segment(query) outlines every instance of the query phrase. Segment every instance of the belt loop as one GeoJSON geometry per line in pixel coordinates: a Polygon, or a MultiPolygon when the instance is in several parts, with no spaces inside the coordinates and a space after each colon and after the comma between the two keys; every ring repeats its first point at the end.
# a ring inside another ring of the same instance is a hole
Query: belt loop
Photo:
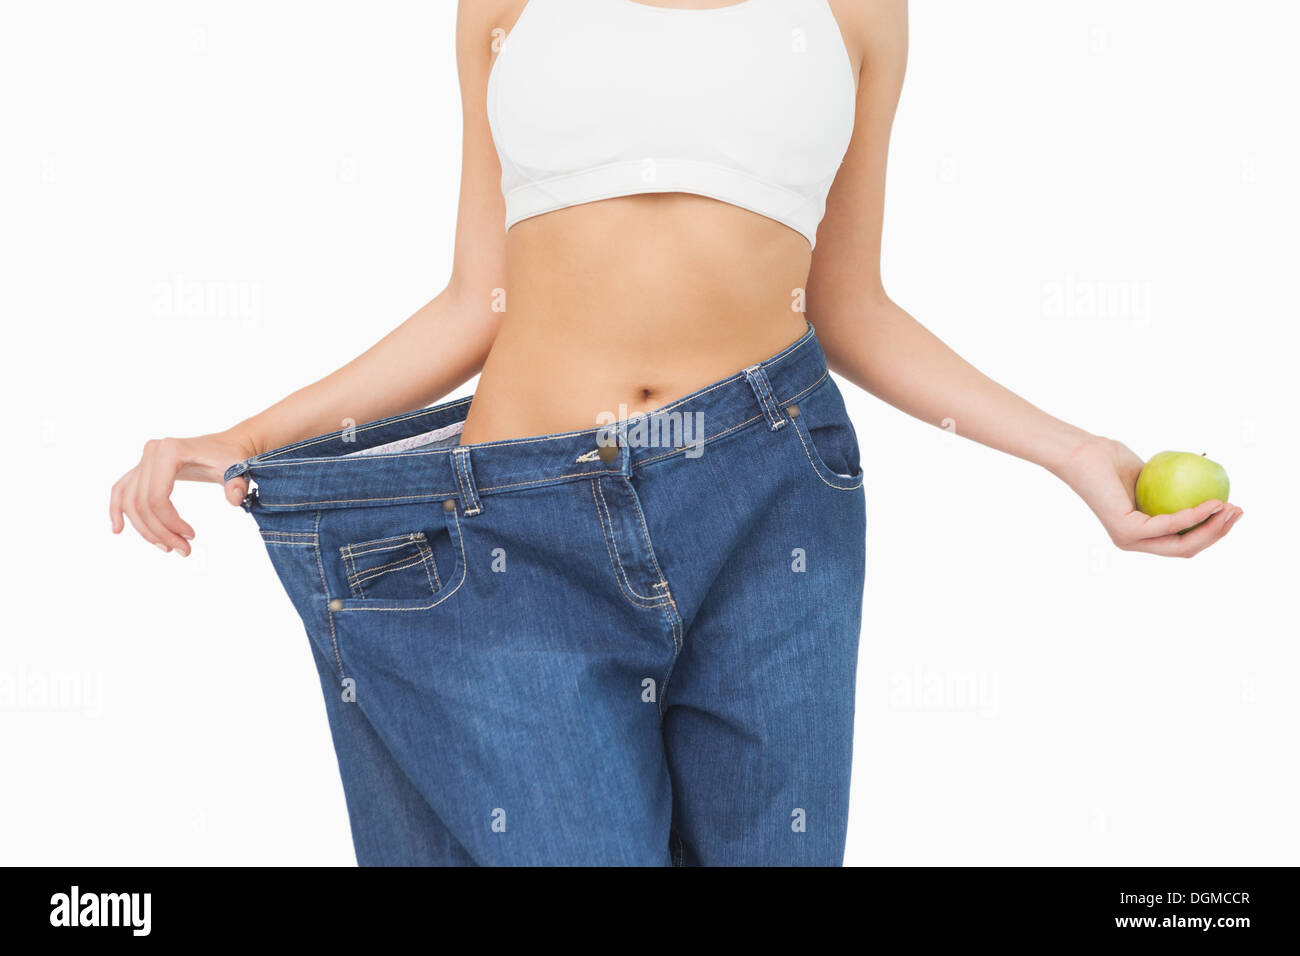
{"type": "Polygon", "coordinates": [[[632,444],[628,439],[625,430],[620,443],[622,447],[620,449],[620,470],[622,478],[627,478],[631,477],[632,471],[632,444]]]}
{"type": "Polygon", "coordinates": [[[789,422],[788,417],[782,414],[779,408],[766,373],[761,364],[757,364],[744,369],[744,374],[760,405],[768,421],[771,430],[777,430],[789,422]]]}
{"type": "Polygon", "coordinates": [[[452,449],[452,461],[466,517],[482,513],[482,507],[475,482],[470,457],[470,448],[466,446],[458,446],[452,449]]]}

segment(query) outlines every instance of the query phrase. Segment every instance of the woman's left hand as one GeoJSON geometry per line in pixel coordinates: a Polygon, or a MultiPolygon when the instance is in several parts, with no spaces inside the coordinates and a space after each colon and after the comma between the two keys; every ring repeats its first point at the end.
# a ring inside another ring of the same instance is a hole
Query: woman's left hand
{"type": "Polygon", "coordinates": [[[1144,465],[1144,461],[1122,443],[1099,436],[1077,449],[1068,462],[1055,471],[1085,502],[1102,523],[1115,545],[1123,550],[1145,552],[1172,557],[1191,557],[1223,538],[1243,513],[1242,509],[1229,503],[1212,499],[1192,508],[1166,515],[1149,516],[1137,510],[1134,497],[1137,478],[1144,465]],[[1191,528],[1184,535],[1177,532],[1191,528]]]}

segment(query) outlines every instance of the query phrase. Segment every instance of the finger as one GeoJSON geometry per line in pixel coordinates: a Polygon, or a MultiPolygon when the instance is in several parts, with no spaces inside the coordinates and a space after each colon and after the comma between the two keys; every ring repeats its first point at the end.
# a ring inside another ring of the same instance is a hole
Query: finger
{"type": "Polygon", "coordinates": [[[1146,516],[1138,512],[1134,513],[1139,523],[1135,535],[1138,539],[1154,538],[1176,533],[1199,524],[1213,515],[1224,511],[1225,503],[1216,499],[1211,499],[1194,507],[1168,514],[1155,516],[1146,516]]]}
{"type": "Polygon", "coordinates": [[[125,525],[123,513],[123,491],[135,470],[131,470],[115,483],[111,490],[109,507],[112,533],[119,534],[123,529],[125,525]]]}
{"type": "Polygon", "coordinates": [[[1221,517],[1217,513],[1213,518],[1183,534],[1176,533],[1139,542],[1134,549],[1164,556],[1189,558],[1215,543],[1226,535],[1241,512],[1236,506],[1226,504],[1221,517]]]}
{"type": "Polygon", "coordinates": [[[170,552],[174,546],[169,540],[170,534],[152,513],[148,497],[152,472],[155,464],[157,441],[153,439],[146,444],[140,467],[140,474],[135,486],[133,505],[136,518],[149,529],[151,539],[164,550],[170,552]]]}
{"type": "MultiPolygon", "coordinates": [[[[1229,504],[1225,510],[1228,513],[1222,518],[1223,526],[1223,531],[1220,537],[1224,536],[1235,527],[1239,519],[1244,513],[1243,509],[1237,506],[1229,504]]],[[[1210,524],[1219,524],[1220,519],[1217,515],[1210,524]]]]}
{"type": "Polygon", "coordinates": [[[122,505],[124,513],[132,526],[141,537],[148,542],[166,551],[166,546],[159,541],[150,529],[147,523],[137,512],[135,503],[136,499],[136,486],[139,480],[138,472],[131,475],[122,489],[122,505]]]}
{"type": "Polygon", "coordinates": [[[169,534],[167,540],[183,555],[188,555],[190,548],[189,543],[195,536],[193,528],[181,518],[169,498],[175,487],[175,480],[180,460],[180,454],[167,440],[159,445],[159,452],[151,466],[150,481],[146,494],[151,513],[169,534]]]}
{"type": "Polygon", "coordinates": [[[1227,504],[1223,510],[1201,525],[1178,536],[1188,540],[1183,556],[1190,557],[1218,542],[1229,532],[1242,512],[1236,505],[1227,504]]]}
{"type": "Polygon", "coordinates": [[[241,506],[248,492],[248,481],[240,476],[232,479],[225,484],[225,496],[227,501],[231,504],[237,506],[241,506]]]}

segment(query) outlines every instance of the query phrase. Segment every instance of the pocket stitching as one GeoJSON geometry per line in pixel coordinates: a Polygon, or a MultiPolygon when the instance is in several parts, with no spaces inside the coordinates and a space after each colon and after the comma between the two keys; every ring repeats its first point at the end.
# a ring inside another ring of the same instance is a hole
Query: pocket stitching
{"type": "Polygon", "coordinates": [[[789,416],[788,409],[786,413],[795,426],[795,433],[799,438],[806,456],[818,479],[828,486],[838,491],[852,491],[862,486],[866,474],[860,467],[857,476],[842,475],[834,471],[821,460],[820,453],[815,452],[815,445],[801,417],[789,416]],[[829,479],[828,476],[852,482],[847,485],[839,484],[829,479]]]}
{"type": "Polygon", "coordinates": [[[421,532],[411,532],[404,534],[385,538],[345,545],[343,547],[353,554],[361,556],[387,550],[395,550],[403,545],[427,541],[427,537],[421,532]],[[384,547],[375,547],[378,545],[384,545],[384,547]]]}
{"type": "Polygon", "coordinates": [[[672,600],[671,595],[646,597],[633,590],[627,577],[615,544],[611,548],[611,538],[614,533],[612,518],[604,501],[603,491],[598,487],[598,478],[590,482],[598,520],[601,526],[603,540],[616,581],[625,600],[637,607],[652,609],[665,606],[672,600]]]}
{"type": "Polygon", "coordinates": [[[436,564],[432,549],[427,540],[423,539],[419,546],[423,556],[426,575],[430,583],[431,593],[435,594],[442,586],[440,576],[437,571],[436,564]]]}
{"type": "Polygon", "coordinates": [[[359,589],[364,590],[364,585],[376,579],[396,572],[413,568],[420,565],[427,566],[427,562],[430,552],[421,549],[415,554],[372,568],[368,569],[356,575],[355,584],[359,589]]]}
{"type": "Polygon", "coordinates": [[[349,587],[355,597],[362,600],[365,596],[358,583],[356,571],[351,552],[347,546],[340,548],[340,552],[344,559],[349,587]]]}
{"type": "MultiPolygon", "coordinates": [[[[450,582],[438,592],[434,601],[428,605],[388,607],[369,606],[364,601],[360,603],[351,603],[345,602],[337,613],[346,613],[356,611],[389,612],[425,611],[434,608],[455,594],[463,584],[467,576],[467,564],[465,556],[464,539],[458,512],[448,512],[449,530],[454,536],[458,555],[457,570],[454,586],[450,582]]],[[[371,599],[380,601],[391,599],[371,599]]]]}
{"type": "Polygon", "coordinates": [[[434,563],[434,556],[426,535],[422,532],[413,532],[401,535],[341,546],[339,550],[345,561],[348,583],[354,597],[359,600],[366,599],[364,585],[374,579],[392,573],[414,567],[417,563],[423,565],[431,594],[436,594],[442,585],[434,563]],[[396,550],[408,545],[415,545],[416,556],[398,559],[363,571],[356,570],[355,557],[396,550]]]}

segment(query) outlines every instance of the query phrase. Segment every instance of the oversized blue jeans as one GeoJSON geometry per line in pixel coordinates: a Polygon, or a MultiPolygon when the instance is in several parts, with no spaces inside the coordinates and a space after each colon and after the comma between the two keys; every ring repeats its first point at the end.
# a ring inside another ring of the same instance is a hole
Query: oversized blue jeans
{"type": "Polygon", "coordinates": [[[325,696],[359,863],[363,865],[840,865],[847,827],[856,666],[864,572],[865,510],[857,439],[812,328],[779,354],[663,408],[582,431],[461,446],[457,438],[470,398],[320,436],[253,457],[228,469],[253,481],[247,501],[276,570],[307,629],[325,696]]]}

